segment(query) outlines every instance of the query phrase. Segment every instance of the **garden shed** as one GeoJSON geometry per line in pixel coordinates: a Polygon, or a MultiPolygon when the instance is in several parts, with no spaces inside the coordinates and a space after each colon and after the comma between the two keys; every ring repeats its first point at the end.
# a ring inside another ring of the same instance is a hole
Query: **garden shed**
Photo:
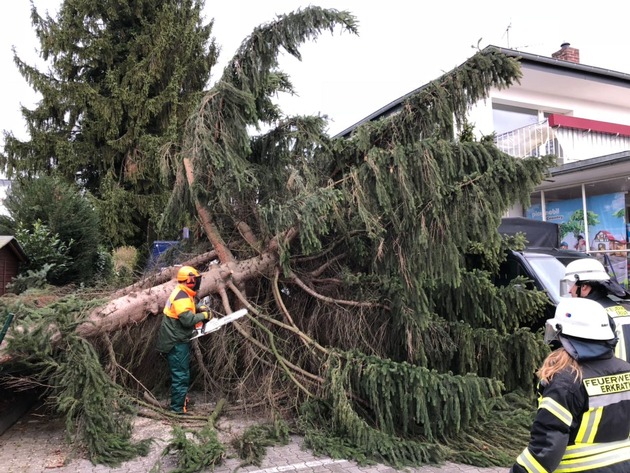
{"type": "Polygon", "coordinates": [[[17,240],[12,236],[0,235],[0,296],[5,294],[7,284],[18,274],[19,264],[27,261],[27,257],[17,240]]]}

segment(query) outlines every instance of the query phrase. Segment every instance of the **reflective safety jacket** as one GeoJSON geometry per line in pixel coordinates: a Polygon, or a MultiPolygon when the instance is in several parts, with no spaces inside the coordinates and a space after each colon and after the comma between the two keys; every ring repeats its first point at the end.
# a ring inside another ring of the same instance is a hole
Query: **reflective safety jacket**
{"type": "Polygon", "coordinates": [[[615,356],[630,362],[630,313],[621,305],[614,304],[606,308],[608,314],[613,320],[615,324],[615,330],[618,337],[618,341],[615,350],[615,356]]]}
{"type": "Polygon", "coordinates": [[[196,307],[194,297],[196,293],[189,288],[182,284],[178,284],[169,297],[163,310],[164,316],[162,319],[156,346],[157,351],[164,353],[168,353],[176,344],[189,342],[195,324],[204,320],[204,314],[196,314],[196,307]]]}
{"type": "Polygon", "coordinates": [[[602,296],[588,297],[587,298],[594,300],[602,305],[606,310],[613,323],[618,340],[615,350],[615,356],[630,362],[630,314],[625,308],[625,307],[617,303],[606,296],[600,297],[602,296]]]}
{"type": "Polygon", "coordinates": [[[510,471],[514,473],[561,473],[578,472],[617,473],[630,472],[630,363],[614,357],[612,358],[580,362],[583,372],[582,380],[576,380],[570,369],[557,373],[547,386],[539,387],[539,407],[532,427],[529,445],[520,455],[510,471]]]}

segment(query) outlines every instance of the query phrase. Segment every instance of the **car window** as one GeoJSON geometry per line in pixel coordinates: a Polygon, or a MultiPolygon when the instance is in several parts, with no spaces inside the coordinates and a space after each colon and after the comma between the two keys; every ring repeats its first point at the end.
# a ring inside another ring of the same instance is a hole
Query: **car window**
{"type": "Polygon", "coordinates": [[[556,304],[560,301],[559,289],[560,281],[564,276],[565,272],[565,265],[553,256],[528,253],[530,254],[523,254],[537,275],[540,282],[548,293],[552,301],[556,304]]]}

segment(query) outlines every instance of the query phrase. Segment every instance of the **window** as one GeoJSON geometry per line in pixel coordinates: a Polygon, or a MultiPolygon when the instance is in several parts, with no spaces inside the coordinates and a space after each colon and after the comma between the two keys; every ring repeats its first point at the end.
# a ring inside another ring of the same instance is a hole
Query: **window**
{"type": "Polygon", "coordinates": [[[537,110],[514,106],[499,104],[494,103],[493,106],[493,127],[496,134],[499,135],[519,128],[538,123],[539,121],[539,115],[537,110]]]}

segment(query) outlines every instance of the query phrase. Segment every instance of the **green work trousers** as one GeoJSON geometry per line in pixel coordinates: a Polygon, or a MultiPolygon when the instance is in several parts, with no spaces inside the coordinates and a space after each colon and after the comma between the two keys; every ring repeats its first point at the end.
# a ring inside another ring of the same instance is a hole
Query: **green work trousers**
{"type": "Polygon", "coordinates": [[[188,342],[176,344],[167,355],[171,377],[171,389],[170,410],[174,412],[180,413],[184,412],[185,401],[189,386],[190,380],[190,371],[189,367],[190,359],[190,346],[188,342]]]}

